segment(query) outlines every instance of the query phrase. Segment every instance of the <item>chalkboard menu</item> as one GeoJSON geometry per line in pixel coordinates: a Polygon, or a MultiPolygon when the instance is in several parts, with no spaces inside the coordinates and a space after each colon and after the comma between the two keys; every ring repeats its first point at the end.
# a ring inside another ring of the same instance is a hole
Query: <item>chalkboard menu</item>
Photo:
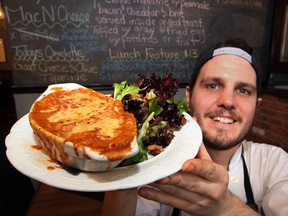
{"type": "Polygon", "coordinates": [[[108,86],[123,80],[130,82],[136,81],[141,73],[149,75],[155,72],[159,77],[171,72],[180,83],[188,83],[191,72],[196,59],[201,51],[213,43],[231,37],[243,37],[253,46],[258,49],[264,64],[268,62],[270,41],[272,0],[147,0],[28,0],[5,0],[3,4],[6,15],[12,65],[12,71],[15,86],[23,87],[44,86],[54,83],[76,82],[88,86],[108,86]]]}

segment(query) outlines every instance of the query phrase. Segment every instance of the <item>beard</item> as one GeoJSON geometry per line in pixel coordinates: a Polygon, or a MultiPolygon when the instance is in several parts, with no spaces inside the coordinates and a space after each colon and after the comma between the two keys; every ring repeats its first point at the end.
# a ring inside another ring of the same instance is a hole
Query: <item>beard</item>
{"type": "MultiPolygon", "coordinates": [[[[247,122],[243,124],[242,129],[239,134],[231,138],[231,136],[229,139],[229,131],[222,129],[217,129],[216,134],[216,136],[211,133],[203,128],[203,124],[201,119],[197,113],[194,113],[198,123],[200,126],[202,130],[203,137],[203,141],[204,145],[212,149],[216,150],[220,150],[222,151],[230,149],[236,146],[242,142],[245,138],[249,132],[252,127],[253,123],[253,117],[249,118],[247,122]]],[[[237,118],[239,122],[243,123],[242,118],[238,116],[237,118]]],[[[206,113],[206,117],[210,115],[206,113]]],[[[232,116],[236,116],[235,114],[231,114],[232,116]]]]}
{"type": "Polygon", "coordinates": [[[244,140],[246,136],[249,132],[251,127],[252,127],[252,123],[251,126],[243,129],[239,135],[233,138],[226,138],[225,133],[227,133],[226,131],[220,130],[217,131],[217,135],[218,136],[214,137],[207,132],[205,131],[201,132],[203,133],[203,143],[208,147],[215,150],[227,150],[232,148],[236,146],[244,140]]]}

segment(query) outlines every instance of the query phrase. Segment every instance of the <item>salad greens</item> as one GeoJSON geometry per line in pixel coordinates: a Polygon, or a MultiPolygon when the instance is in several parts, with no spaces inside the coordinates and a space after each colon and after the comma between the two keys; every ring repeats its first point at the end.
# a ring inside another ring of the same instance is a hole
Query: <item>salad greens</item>
{"type": "Polygon", "coordinates": [[[142,162],[148,159],[148,154],[152,155],[156,155],[163,151],[170,143],[174,136],[173,132],[180,129],[185,124],[186,120],[182,113],[188,110],[186,99],[176,100],[173,98],[178,90],[178,82],[170,73],[163,78],[158,77],[154,74],[149,78],[141,74],[139,80],[134,84],[129,84],[125,81],[113,85],[114,89],[113,98],[120,100],[123,104],[125,110],[133,114],[137,122],[139,153],[134,156],[123,161],[119,166],[125,166],[142,162]]]}
{"type": "Polygon", "coordinates": [[[124,96],[128,95],[129,94],[138,94],[139,90],[139,88],[138,86],[134,84],[129,85],[128,86],[127,81],[123,81],[119,84],[116,83],[113,85],[114,89],[114,99],[122,100],[124,96]]]}

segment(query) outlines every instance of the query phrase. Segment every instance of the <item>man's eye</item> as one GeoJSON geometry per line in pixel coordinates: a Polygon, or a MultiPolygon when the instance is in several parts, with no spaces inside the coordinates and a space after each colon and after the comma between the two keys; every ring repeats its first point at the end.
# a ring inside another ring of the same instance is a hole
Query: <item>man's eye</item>
{"type": "Polygon", "coordinates": [[[239,89],[238,91],[239,93],[249,95],[250,93],[248,90],[244,89],[239,89]]]}
{"type": "Polygon", "coordinates": [[[220,87],[216,84],[208,84],[205,86],[209,89],[217,89],[220,87]]]}

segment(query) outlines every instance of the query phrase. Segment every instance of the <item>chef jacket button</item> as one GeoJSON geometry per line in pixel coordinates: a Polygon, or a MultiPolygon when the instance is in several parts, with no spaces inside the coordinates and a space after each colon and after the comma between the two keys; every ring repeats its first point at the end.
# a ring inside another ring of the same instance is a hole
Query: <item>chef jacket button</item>
{"type": "Polygon", "coordinates": [[[230,179],[231,182],[235,184],[238,183],[238,177],[234,176],[231,176],[230,179]]]}

